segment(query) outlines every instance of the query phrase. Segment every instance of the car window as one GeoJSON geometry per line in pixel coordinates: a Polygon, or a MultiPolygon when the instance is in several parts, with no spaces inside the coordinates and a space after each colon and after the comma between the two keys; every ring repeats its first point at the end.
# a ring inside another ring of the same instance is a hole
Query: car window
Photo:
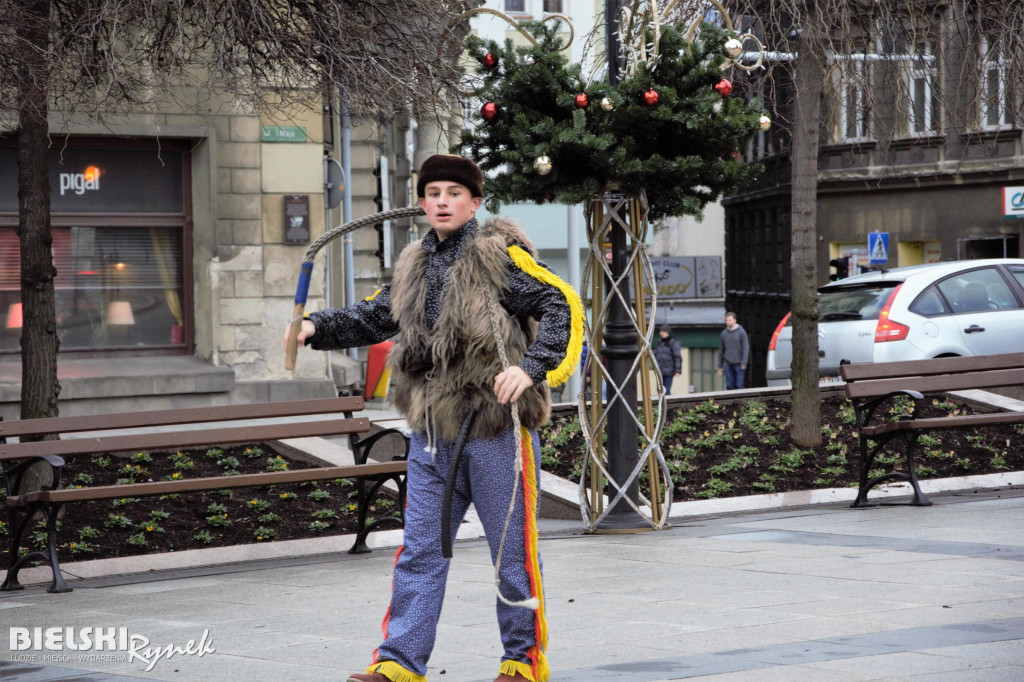
{"type": "Polygon", "coordinates": [[[1019,308],[1019,304],[1003,278],[994,268],[984,268],[961,273],[942,280],[936,285],[952,306],[953,312],[960,313],[1019,308]]]}
{"type": "Polygon", "coordinates": [[[1014,277],[1023,288],[1024,286],[1024,266],[1010,266],[1010,271],[1014,277]]]}
{"type": "Polygon", "coordinates": [[[819,321],[858,320],[876,320],[888,297],[899,282],[886,282],[879,284],[862,285],[855,287],[826,287],[819,290],[819,321]]]}
{"type": "Polygon", "coordinates": [[[933,284],[923,291],[914,301],[909,307],[909,310],[919,315],[928,317],[932,316],[948,314],[952,311],[940,293],[936,285],[933,284]]]}

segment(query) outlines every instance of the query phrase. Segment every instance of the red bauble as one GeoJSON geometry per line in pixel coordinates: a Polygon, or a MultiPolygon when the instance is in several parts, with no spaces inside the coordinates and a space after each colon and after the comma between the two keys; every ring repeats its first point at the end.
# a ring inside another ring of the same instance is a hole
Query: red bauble
{"type": "Polygon", "coordinates": [[[484,68],[488,70],[493,68],[497,65],[498,61],[496,57],[491,53],[486,53],[482,59],[482,64],[484,68]]]}
{"type": "Polygon", "coordinates": [[[732,90],[732,85],[730,81],[726,79],[722,79],[722,80],[715,84],[714,89],[723,97],[727,97],[731,94],[732,90]]]}
{"type": "Polygon", "coordinates": [[[643,100],[647,106],[654,106],[658,103],[659,99],[659,94],[652,88],[647,91],[643,93],[643,100]]]}
{"type": "Polygon", "coordinates": [[[481,108],[480,112],[483,119],[487,122],[492,122],[497,118],[499,111],[497,105],[493,102],[486,102],[481,108]]]}
{"type": "Polygon", "coordinates": [[[583,109],[588,107],[590,102],[588,97],[585,93],[581,93],[575,96],[575,107],[583,109]]]}
{"type": "Polygon", "coordinates": [[[734,160],[738,160],[740,157],[740,152],[738,149],[734,149],[733,151],[732,149],[731,155],[734,160]]]}

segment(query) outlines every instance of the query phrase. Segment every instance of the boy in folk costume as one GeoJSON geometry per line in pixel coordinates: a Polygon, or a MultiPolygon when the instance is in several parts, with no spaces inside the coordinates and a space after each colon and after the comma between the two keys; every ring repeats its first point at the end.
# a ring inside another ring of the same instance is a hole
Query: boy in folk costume
{"type": "Polygon", "coordinates": [[[550,385],[562,384],[578,366],[583,334],[583,311],[577,293],[537,260],[534,247],[516,224],[496,217],[479,226],[474,216],[482,201],[483,174],[473,162],[455,155],[434,155],[422,164],[416,190],[432,230],[421,241],[408,245],[397,262],[393,282],[358,304],[311,314],[303,325],[298,340],[322,350],[373,344],[396,337],[388,358],[393,399],[414,432],[410,447],[404,545],[397,551],[391,603],[383,623],[383,640],[365,673],[351,674],[348,682],[424,682],[444,595],[449,563],[442,555],[441,522],[443,488],[461,426],[470,426],[456,476],[451,518],[453,536],[471,501],[476,507],[498,569],[498,618],[504,649],[496,682],[543,682],[550,677],[545,655],[547,635],[536,528],[540,450],[536,429],[550,418],[550,385]]]}

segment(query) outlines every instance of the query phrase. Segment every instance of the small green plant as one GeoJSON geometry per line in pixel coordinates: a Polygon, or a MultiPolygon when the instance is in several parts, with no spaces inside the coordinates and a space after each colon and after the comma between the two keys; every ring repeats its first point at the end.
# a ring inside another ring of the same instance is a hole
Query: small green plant
{"type": "Polygon", "coordinates": [[[210,448],[204,453],[204,457],[215,460],[217,460],[224,456],[224,451],[219,448],[210,448]]]}
{"type": "Polygon", "coordinates": [[[152,463],[153,459],[149,453],[144,451],[140,451],[132,455],[130,459],[132,463],[139,465],[144,464],[148,464],[152,463]]]}
{"type": "Polygon", "coordinates": [[[155,521],[151,520],[146,522],[139,525],[137,529],[144,533],[161,533],[165,530],[155,521]]]}
{"type": "Polygon", "coordinates": [[[711,478],[704,484],[704,489],[696,494],[697,497],[709,499],[719,497],[727,494],[733,489],[733,484],[716,478],[711,478]]]}
{"type": "Polygon", "coordinates": [[[709,475],[716,478],[727,473],[745,468],[754,463],[753,457],[744,457],[737,455],[717,465],[706,468],[709,475]]]}
{"type": "Polygon", "coordinates": [[[230,456],[226,456],[218,459],[216,463],[223,468],[231,470],[237,470],[240,465],[239,461],[236,457],[230,456]]]}
{"type": "Polygon", "coordinates": [[[710,415],[713,414],[718,414],[721,406],[712,399],[707,400],[697,404],[694,409],[701,413],[710,415]]]}
{"type": "Polygon", "coordinates": [[[264,454],[262,450],[259,446],[253,446],[247,447],[244,451],[244,456],[248,459],[255,459],[260,457],[264,454]]]}
{"type": "Polygon", "coordinates": [[[769,468],[773,471],[781,473],[792,473],[803,466],[805,456],[811,452],[803,451],[794,446],[790,451],[779,454],[775,462],[769,468]]]}
{"type": "Polygon", "coordinates": [[[326,490],[318,488],[310,492],[307,497],[312,500],[318,502],[326,500],[331,497],[330,492],[326,490]]]}
{"type": "Polygon", "coordinates": [[[116,471],[121,477],[129,479],[133,481],[144,473],[144,472],[141,466],[136,464],[127,464],[116,471]]]}
{"type": "Polygon", "coordinates": [[[376,505],[378,509],[384,510],[388,510],[393,508],[396,506],[396,502],[390,499],[386,498],[382,498],[377,501],[376,505]]]}
{"type": "Polygon", "coordinates": [[[275,471],[286,471],[288,467],[287,463],[281,456],[277,455],[276,456],[267,458],[267,470],[272,472],[275,471]]]}
{"type": "Polygon", "coordinates": [[[759,437],[759,442],[763,445],[774,447],[779,446],[779,438],[775,435],[767,435],[759,437]]]}
{"type": "Polygon", "coordinates": [[[850,401],[846,401],[838,410],[838,416],[844,425],[852,425],[856,424],[856,412],[854,406],[850,401]]]}
{"type": "Polygon", "coordinates": [[[99,530],[94,528],[90,526],[83,526],[79,531],[79,536],[81,540],[93,540],[98,538],[101,534],[99,530]]]}
{"type": "Polygon", "coordinates": [[[541,462],[542,468],[550,469],[555,467],[558,465],[559,461],[555,447],[549,443],[543,443],[541,447],[541,462]]]}
{"type": "Polygon", "coordinates": [[[973,467],[971,460],[966,457],[959,457],[954,460],[953,466],[962,470],[969,470],[973,467]]]}
{"type": "Polygon", "coordinates": [[[125,528],[132,527],[134,524],[129,518],[119,514],[110,513],[104,522],[104,526],[108,528],[125,528]]]}
{"type": "Polygon", "coordinates": [[[225,512],[224,514],[216,514],[205,517],[208,525],[216,527],[227,527],[232,523],[225,512]]]}
{"type": "Polygon", "coordinates": [[[1006,453],[1002,452],[993,456],[990,461],[991,467],[998,470],[1005,470],[1010,468],[1005,458],[1006,453]]]}
{"type": "Polygon", "coordinates": [[[92,484],[95,478],[91,475],[83,472],[76,475],[72,482],[74,484],[80,486],[88,486],[92,484]]]}
{"type": "Polygon", "coordinates": [[[8,532],[8,527],[6,522],[2,521],[0,521],[0,536],[6,536],[8,532]]]}
{"type": "Polygon", "coordinates": [[[268,541],[273,540],[276,536],[276,530],[262,526],[255,529],[254,534],[257,541],[268,541]]]}
{"type": "Polygon", "coordinates": [[[756,489],[771,493],[775,491],[775,483],[778,477],[769,473],[762,473],[756,482],[752,483],[752,487],[756,489]]]}
{"type": "Polygon", "coordinates": [[[193,535],[193,539],[204,544],[208,544],[213,540],[209,532],[204,530],[198,532],[193,535]]]}
{"type": "Polygon", "coordinates": [[[116,508],[123,507],[139,502],[139,498],[123,497],[125,498],[119,498],[112,500],[112,506],[116,508]]]}
{"type": "Polygon", "coordinates": [[[927,465],[918,465],[916,468],[917,476],[922,477],[934,476],[937,474],[937,470],[927,465]]]}
{"type": "Polygon", "coordinates": [[[140,548],[148,546],[148,540],[144,532],[140,532],[130,536],[126,541],[128,545],[140,548]]]}
{"type": "Polygon", "coordinates": [[[150,518],[153,520],[165,520],[170,517],[170,513],[163,510],[152,510],[150,513],[150,518]]]}
{"type": "Polygon", "coordinates": [[[297,494],[293,492],[284,492],[279,495],[280,499],[288,501],[297,499],[297,494]]]}
{"type": "Polygon", "coordinates": [[[269,507],[270,503],[265,500],[255,498],[250,500],[246,503],[248,508],[260,512],[266,511],[269,507]]]}
{"type": "Polygon", "coordinates": [[[71,542],[68,546],[72,555],[85,554],[90,553],[94,550],[93,546],[86,542],[71,542]]]}
{"type": "Polygon", "coordinates": [[[330,509],[320,509],[312,513],[313,517],[319,519],[334,519],[339,518],[337,514],[334,510],[330,509]]]}
{"type": "Polygon", "coordinates": [[[172,466],[176,471],[185,471],[194,469],[196,465],[194,461],[186,454],[180,451],[173,454],[170,458],[172,466]]]}
{"type": "Polygon", "coordinates": [[[747,457],[756,459],[760,455],[760,451],[756,447],[749,445],[742,445],[736,449],[735,454],[741,457],[747,457]]]}
{"type": "Polygon", "coordinates": [[[322,532],[330,528],[330,524],[324,521],[316,520],[308,524],[308,530],[315,532],[322,532]]]}
{"type": "Polygon", "coordinates": [[[180,471],[175,471],[165,477],[165,480],[173,481],[182,480],[185,478],[184,474],[180,471]]]}
{"type": "Polygon", "coordinates": [[[226,506],[222,504],[214,502],[208,505],[206,512],[213,515],[220,514],[226,514],[227,510],[226,506]]]}
{"type": "Polygon", "coordinates": [[[927,433],[923,433],[918,436],[917,444],[925,448],[936,448],[941,445],[941,440],[927,433]]]}
{"type": "Polygon", "coordinates": [[[94,465],[101,469],[106,469],[111,463],[111,458],[107,456],[99,456],[92,459],[94,465]]]}
{"type": "Polygon", "coordinates": [[[280,516],[277,514],[272,512],[268,512],[257,517],[258,522],[265,524],[272,523],[276,523],[280,521],[280,516]]]}

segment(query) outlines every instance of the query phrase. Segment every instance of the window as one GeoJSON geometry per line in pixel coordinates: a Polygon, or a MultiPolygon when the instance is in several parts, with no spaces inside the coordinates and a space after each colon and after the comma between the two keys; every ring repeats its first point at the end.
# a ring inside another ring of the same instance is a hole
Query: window
{"type": "Polygon", "coordinates": [[[908,131],[913,134],[922,135],[936,132],[939,116],[939,100],[935,88],[937,84],[937,61],[933,41],[927,38],[920,38],[914,42],[913,50],[909,57],[908,83],[910,104],[908,115],[908,131]]]}
{"type": "MultiPolygon", "coordinates": [[[[178,345],[183,344],[183,307],[181,230],[167,227],[76,227],[53,227],[53,260],[58,274],[54,281],[57,328],[62,350],[178,345]]],[[[19,242],[14,227],[0,228],[0,302],[7,317],[0,333],[0,351],[18,351],[21,333],[20,268],[19,242]]]]}
{"type": "Polygon", "coordinates": [[[988,35],[982,37],[980,48],[981,71],[980,76],[980,108],[979,115],[980,127],[984,130],[997,130],[1011,127],[1013,120],[1013,95],[1008,76],[1009,61],[1006,51],[1006,37],[988,35]]]}
{"type": "MultiPolygon", "coordinates": [[[[52,226],[52,257],[57,273],[54,283],[57,330],[62,351],[188,347],[191,325],[191,263],[183,255],[191,252],[191,241],[187,171],[189,164],[186,143],[163,142],[160,149],[145,143],[111,143],[93,140],[73,140],[67,148],[52,150],[50,161],[52,226]]],[[[20,281],[20,244],[17,236],[16,155],[12,148],[0,148],[0,354],[19,352],[23,318],[20,281]]]]}
{"type": "Polygon", "coordinates": [[[1015,308],[1019,307],[1013,294],[999,272],[992,268],[983,268],[962,273],[946,279],[937,284],[944,297],[951,303],[954,312],[963,313],[1015,308]]]}
{"type": "Polygon", "coordinates": [[[869,68],[864,59],[849,59],[835,69],[836,89],[839,102],[836,140],[844,142],[857,142],[869,139],[869,105],[868,98],[869,86],[867,79],[869,68]]]}
{"type": "Polygon", "coordinates": [[[920,294],[909,307],[910,311],[922,316],[928,317],[949,314],[951,310],[935,285],[931,285],[920,294]]]}
{"type": "Polygon", "coordinates": [[[543,9],[544,13],[563,13],[562,4],[563,6],[562,0],[544,0],[543,5],[543,9]]]}
{"type": "Polygon", "coordinates": [[[505,0],[504,7],[506,12],[515,13],[525,13],[525,0],[505,0]]]}

